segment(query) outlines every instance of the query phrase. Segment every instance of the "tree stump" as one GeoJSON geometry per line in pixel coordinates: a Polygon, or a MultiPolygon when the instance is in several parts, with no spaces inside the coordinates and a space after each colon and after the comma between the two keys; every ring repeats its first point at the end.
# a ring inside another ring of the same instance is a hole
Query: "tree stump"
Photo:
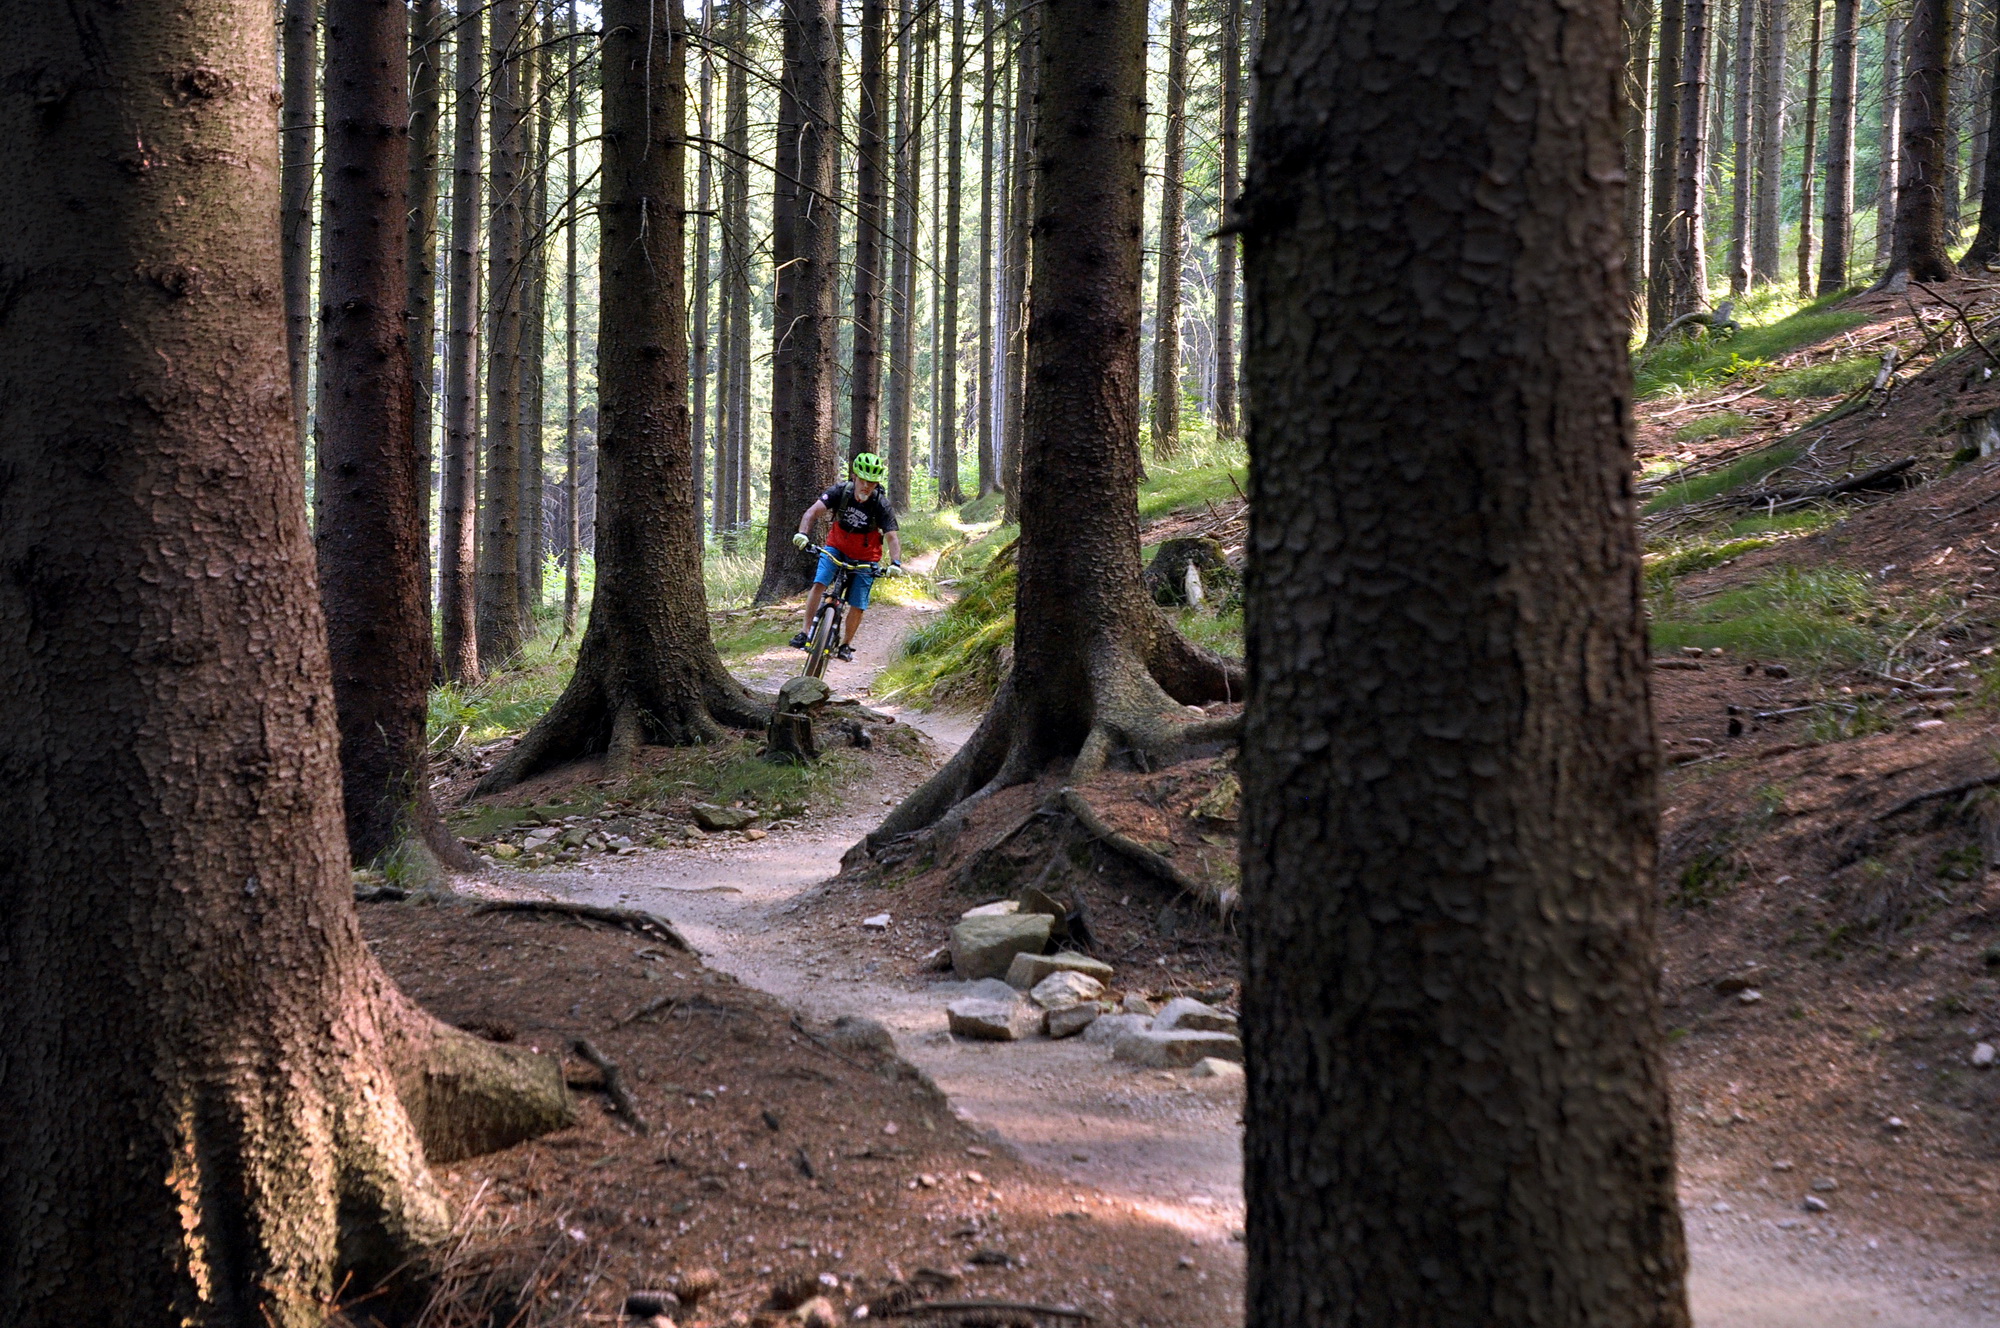
{"type": "Polygon", "coordinates": [[[1197,568],[1198,585],[1212,595],[1233,583],[1234,576],[1225,559],[1219,541],[1208,537],[1184,537],[1165,540],[1142,575],[1143,583],[1156,603],[1171,607],[1189,605],[1188,569],[1197,568]]]}
{"type": "Polygon", "coordinates": [[[813,718],[831,697],[831,690],[821,679],[801,675],[789,680],[782,686],[768,730],[763,758],[774,763],[807,763],[816,761],[819,756],[812,725],[813,718]]]}

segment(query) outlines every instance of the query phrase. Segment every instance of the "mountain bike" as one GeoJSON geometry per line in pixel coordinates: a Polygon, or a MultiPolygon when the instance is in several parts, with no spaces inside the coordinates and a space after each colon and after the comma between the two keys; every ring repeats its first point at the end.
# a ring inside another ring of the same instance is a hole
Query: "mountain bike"
{"type": "Polygon", "coordinates": [[[853,585],[855,574],[874,570],[871,564],[850,561],[837,552],[812,543],[804,551],[810,556],[826,555],[836,567],[835,579],[827,588],[808,634],[806,676],[823,678],[826,666],[839,648],[845,613],[848,607],[847,596],[853,585]]]}

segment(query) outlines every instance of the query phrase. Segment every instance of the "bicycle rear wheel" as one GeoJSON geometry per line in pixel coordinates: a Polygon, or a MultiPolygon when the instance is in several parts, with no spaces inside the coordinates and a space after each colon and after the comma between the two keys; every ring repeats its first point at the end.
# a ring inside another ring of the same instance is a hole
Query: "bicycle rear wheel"
{"type": "Polygon", "coordinates": [[[836,647],[840,615],[834,604],[830,603],[822,607],[814,622],[807,646],[808,660],[805,675],[823,679],[826,666],[836,647]]]}

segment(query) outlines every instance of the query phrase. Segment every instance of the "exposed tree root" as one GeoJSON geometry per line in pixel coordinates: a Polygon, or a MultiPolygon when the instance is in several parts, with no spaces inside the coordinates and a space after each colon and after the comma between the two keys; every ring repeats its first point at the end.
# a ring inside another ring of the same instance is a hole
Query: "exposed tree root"
{"type": "Polygon", "coordinates": [[[1224,919],[1232,917],[1238,904],[1239,891],[1232,888],[1219,889],[1210,883],[1195,880],[1162,855],[1113,829],[1099,817],[1081,793],[1072,788],[1063,790],[1056,800],[1096,839],[1162,880],[1189,895],[1224,919]]]}
{"type": "Polygon", "coordinates": [[[620,1067],[600,1050],[588,1039],[578,1039],[573,1043],[576,1052],[600,1071],[604,1078],[605,1090],[616,1114],[641,1135],[650,1134],[650,1126],[641,1113],[634,1098],[624,1083],[620,1067]]]}
{"type": "Polygon", "coordinates": [[[668,919],[643,911],[552,900],[498,900],[481,903],[474,913],[517,912],[582,918],[608,924],[626,931],[660,941],[692,955],[699,955],[668,919]]]}

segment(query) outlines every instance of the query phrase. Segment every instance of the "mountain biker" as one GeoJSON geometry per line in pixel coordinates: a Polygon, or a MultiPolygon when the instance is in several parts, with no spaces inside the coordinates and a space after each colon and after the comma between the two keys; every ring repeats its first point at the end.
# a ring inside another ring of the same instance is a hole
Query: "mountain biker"
{"type": "MultiPolygon", "coordinates": [[[[853,660],[852,644],[868,605],[874,576],[895,574],[901,569],[898,524],[885,487],[886,464],[878,454],[865,452],[853,457],[850,480],[831,485],[804,514],[792,542],[802,550],[810,545],[810,529],[821,516],[832,516],[826,546],[851,562],[870,564],[869,569],[853,573],[843,636],[836,653],[839,660],[853,660]],[[881,562],[886,539],[890,562],[881,562]]],[[[789,641],[794,648],[807,648],[810,628],[826,590],[836,576],[836,566],[828,554],[822,552],[805,610],[806,628],[789,641]]]]}

